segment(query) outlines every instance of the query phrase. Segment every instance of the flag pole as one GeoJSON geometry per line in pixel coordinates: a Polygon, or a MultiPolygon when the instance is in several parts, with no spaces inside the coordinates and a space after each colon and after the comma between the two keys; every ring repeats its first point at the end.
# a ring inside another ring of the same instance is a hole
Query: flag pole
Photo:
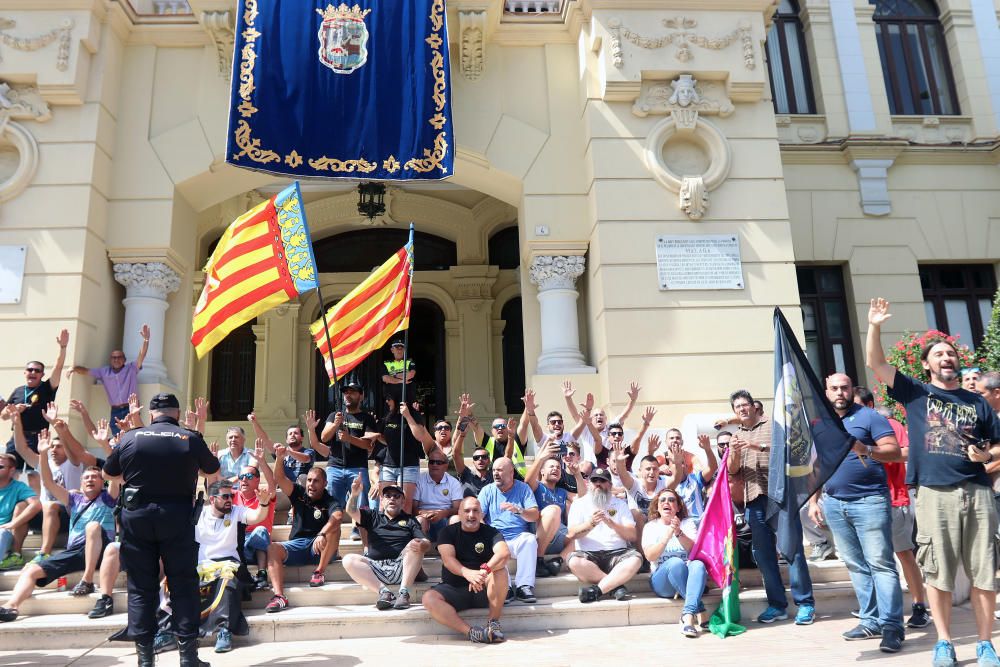
{"type": "MultiPolygon", "coordinates": [[[[404,349],[402,371],[403,370],[400,408],[406,402],[406,390],[408,370],[408,355],[409,317],[412,300],[413,254],[414,225],[411,221],[409,228],[408,251],[408,279],[406,299],[407,326],[404,330],[404,338],[403,343],[404,349]]],[[[400,409],[400,442],[399,475],[398,480],[399,488],[403,490],[404,452],[404,419],[400,409]]]]}
{"type": "MultiPolygon", "coordinates": [[[[334,388],[334,403],[336,408],[336,399],[337,375],[335,363],[334,352],[330,336],[329,325],[327,320],[326,311],[327,311],[319,282],[317,279],[317,293],[321,311],[321,315],[326,341],[328,346],[328,350],[330,365],[332,372],[331,384],[334,388]]],[[[344,442],[341,440],[341,448],[342,460],[346,461],[346,454],[344,442]]],[[[339,436],[335,433],[335,437],[339,440],[339,436]]]]}

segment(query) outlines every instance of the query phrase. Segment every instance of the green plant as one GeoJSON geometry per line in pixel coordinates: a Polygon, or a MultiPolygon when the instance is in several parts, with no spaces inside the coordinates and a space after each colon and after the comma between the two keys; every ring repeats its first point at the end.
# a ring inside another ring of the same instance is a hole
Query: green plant
{"type": "Polygon", "coordinates": [[[991,317],[983,340],[978,350],[981,361],[981,371],[1000,371],[1000,291],[999,289],[994,298],[991,317]]]}
{"type": "MultiPolygon", "coordinates": [[[[921,334],[913,332],[905,332],[902,338],[891,347],[886,356],[888,361],[900,372],[922,382],[929,382],[929,377],[921,362],[921,351],[927,342],[934,339],[944,340],[954,345],[958,353],[962,369],[983,365],[984,359],[978,358],[969,347],[958,342],[958,337],[936,330],[929,330],[921,334]]],[[[887,388],[884,383],[878,382],[874,390],[877,402],[889,408],[897,420],[905,424],[905,409],[888,395],[887,388]]]]}

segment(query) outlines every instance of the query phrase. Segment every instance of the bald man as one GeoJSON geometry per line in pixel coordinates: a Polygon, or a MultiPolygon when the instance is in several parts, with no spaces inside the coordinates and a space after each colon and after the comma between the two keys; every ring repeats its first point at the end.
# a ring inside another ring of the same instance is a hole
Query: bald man
{"type": "Polygon", "coordinates": [[[891,426],[886,419],[870,408],[854,403],[853,381],[847,375],[837,373],[826,378],[826,395],[848,431],[857,441],[824,487],[821,511],[818,494],[810,499],[809,518],[819,525],[824,518],[833,535],[836,547],[849,571],[860,607],[860,621],[857,627],[842,634],[845,640],[851,641],[881,638],[880,650],[889,653],[901,651],[903,638],[902,593],[893,553],[891,502],[886,471],[882,463],[902,460],[901,451],[891,426]]]}
{"type": "Polygon", "coordinates": [[[514,463],[510,458],[502,457],[493,463],[493,483],[487,485],[480,491],[478,498],[482,506],[483,520],[502,534],[512,556],[517,563],[514,585],[508,591],[508,600],[531,604],[537,601],[534,593],[537,559],[537,540],[530,524],[539,521],[540,513],[533,491],[528,484],[514,479],[514,463]]]}

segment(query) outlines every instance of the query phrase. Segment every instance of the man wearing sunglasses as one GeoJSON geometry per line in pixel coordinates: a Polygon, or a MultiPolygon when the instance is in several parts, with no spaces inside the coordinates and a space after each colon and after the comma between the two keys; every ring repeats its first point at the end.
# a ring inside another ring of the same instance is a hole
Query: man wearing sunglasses
{"type": "MultiPolygon", "coordinates": [[[[586,427],[575,438],[581,443],[583,459],[595,465],[599,464],[597,457],[603,449],[604,440],[608,436],[609,424],[606,410],[599,407],[590,412],[589,417],[581,414],[574,402],[575,390],[570,380],[563,380],[562,387],[568,413],[576,423],[585,423],[586,427]]],[[[641,388],[638,383],[633,381],[626,392],[627,398],[627,405],[611,423],[623,424],[633,409],[639,396],[641,388]]],[[[593,408],[593,396],[588,394],[589,407],[593,408]]]]}
{"type": "Polygon", "coordinates": [[[464,444],[474,405],[471,401],[469,394],[463,394],[460,398],[459,420],[456,434],[453,440],[452,458],[458,479],[463,486],[463,497],[477,496],[485,486],[493,481],[491,472],[492,458],[489,451],[483,447],[477,445],[472,454],[472,466],[467,466],[464,457],[464,444]]]}
{"type": "Polygon", "coordinates": [[[104,387],[111,410],[109,420],[113,435],[118,435],[119,429],[116,420],[123,420],[129,413],[128,397],[133,394],[138,394],[138,374],[141,369],[148,350],[150,338],[150,327],[144,323],[139,331],[143,341],[135,362],[127,362],[124,351],[119,349],[113,350],[110,355],[109,365],[98,368],[90,368],[76,364],[66,371],[66,378],[70,379],[73,373],[91,376],[104,387]]]}
{"type": "Polygon", "coordinates": [[[533,392],[528,389],[524,398],[525,410],[519,422],[513,418],[507,419],[499,416],[493,419],[489,434],[485,433],[478,421],[472,418],[471,422],[477,443],[490,454],[492,463],[502,457],[510,458],[514,464],[517,479],[522,480],[527,468],[526,463],[523,455],[530,422],[534,419],[535,409],[533,392]]]}
{"type": "Polygon", "coordinates": [[[421,568],[424,555],[431,545],[417,519],[403,512],[404,493],[400,487],[390,484],[381,489],[381,512],[359,507],[359,502],[362,491],[362,480],[360,474],[352,484],[346,510],[353,521],[368,532],[368,548],[364,555],[346,554],[343,561],[344,568],[353,580],[373,592],[378,593],[376,608],[382,611],[393,609],[400,610],[409,608],[411,604],[411,589],[421,568]],[[398,595],[392,593],[388,586],[399,584],[398,595]]]}
{"type": "MultiPolygon", "coordinates": [[[[57,360],[48,379],[42,380],[45,368],[41,361],[29,361],[24,368],[25,383],[12,391],[6,401],[0,400],[0,409],[9,404],[25,407],[21,410],[21,421],[25,437],[31,450],[37,453],[38,432],[49,427],[42,414],[50,402],[54,402],[63,370],[69,338],[68,330],[62,329],[56,339],[59,349],[57,360]]],[[[13,437],[8,441],[6,451],[14,456],[18,470],[25,469],[29,472],[28,483],[37,494],[40,490],[40,483],[37,475],[16,452],[13,437]]]]}
{"type": "Polygon", "coordinates": [[[268,499],[266,516],[260,521],[247,525],[244,543],[244,558],[247,563],[257,563],[257,571],[254,586],[255,590],[263,590],[268,586],[266,565],[267,551],[270,544],[275,512],[276,484],[273,474],[265,459],[265,440],[257,438],[252,464],[244,466],[238,474],[235,494],[233,500],[234,504],[253,510],[259,506],[259,497],[263,492],[268,499]],[[261,479],[263,475],[266,485],[261,493],[261,479]]]}
{"type": "Polygon", "coordinates": [[[448,463],[447,458],[441,449],[435,447],[428,455],[428,468],[426,472],[421,472],[418,477],[414,499],[414,512],[423,531],[432,541],[436,541],[439,531],[448,525],[449,519],[456,514],[463,495],[463,488],[460,482],[446,472],[448,463]]]}

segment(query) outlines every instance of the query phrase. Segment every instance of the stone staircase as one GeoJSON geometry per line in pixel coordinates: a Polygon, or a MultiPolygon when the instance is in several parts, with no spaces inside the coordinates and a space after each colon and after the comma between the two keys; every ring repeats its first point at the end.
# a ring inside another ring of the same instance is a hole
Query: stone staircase
{"type": "MultiPolygon", "coordinates": [[[[237,643],[399,636],[435,635],[449,632],[435,623],[417,603],[425,590],[440,581],[441,563],[433,549],[423,564],[430,581],[416,585],[415,606],[409,610],[380,612],[374,608],[375,595],[352,582],[338,561],[327,568],[327,585],[312,589],[308,584],[312,567],[290,568],[286,575],[286,592],[291,608],[276,614],[266,614],[263,609],[272,594],[268,591],[254,592],[252,601],[243,605],[251,628],[249,638],[237,638],[237,643]]],[[[576,628],[677,623],[683,601],[659,599],[650,591],[648,574],[639,574],[628,586],[634,597],[622,603],[610,599],[583,605],[576,598],[579,583],[571,573],[551,578],[539,578],[536,585],[537,604],[512,603],[504,609],[503,625],[510,632],[540,631],[576,628]]],[[[96,621],[85,617],[99,595],[77,598],[57,590],[55,583],[36,591],[33,597],[21,606],[21,616],[14,622],[0,625],[0,651],[33,648],[88,648],[101,644],[106,638],[126,624],[125,574],[117,580],[114,595],[116,614],[96,621]]],[[[857,605],[846,569],[840,561],[827,561],[810,565],[817,605],[821,613],[846,612],[857,605]]],[[[744,618],[752,618],[766,607],[759,571],[742,570],[741,608],[744,618]]],[[[12,590],[19,572],[0,572],[0,591],[12,590]]],[[[343,539],[340,546],[340,555],[361,552],[361,543],[343,539]]],[[[36,553],[40,538],[34,534],[26,540],[24,554],[27,559],[36,553]]],[[[705,606],[712,611],[719,602],[718,590],[706,593],[705,606]]],[[[275,540],[286,539],[290,527],[275,525],[275,540]]],[[[485,609],[465,613],[474,619],[485,618],[485,609]]],[[[79,572],[67,577],[69,590],[80,578],[79,572]]]]}

